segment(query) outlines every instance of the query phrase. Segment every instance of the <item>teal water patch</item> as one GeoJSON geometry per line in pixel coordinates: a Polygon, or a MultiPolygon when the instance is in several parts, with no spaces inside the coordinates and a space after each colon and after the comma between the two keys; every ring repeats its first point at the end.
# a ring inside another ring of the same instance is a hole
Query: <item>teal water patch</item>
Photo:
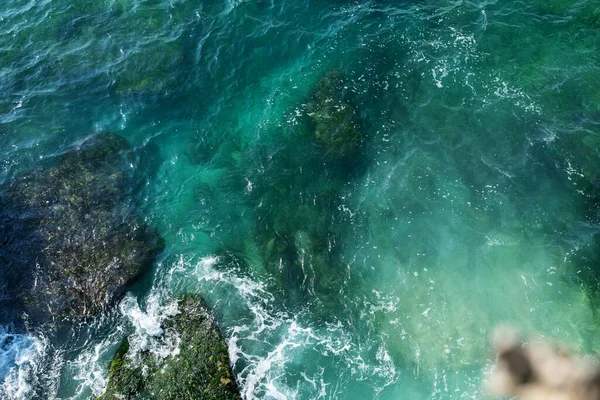
{"type": "Polygon", "coordinates": [[[19,337],[1,353],[6,396],[82,399],[102,394],[111,358],[123,337],[132,334],[141,350],[157,336],[172,299],[189,292],[200,293],[213,310],[228,342],[233,370],[244,398],[450,399],[483,397],[482,382],[493,357],[488,348],[489,335],[497,324],[510,323],[535,336],[560,340],[588,354],[598,353],[598,198],[599,132],[598,7],[595,1],[459,2],[442,0],[411,2],[315,2],[108,0],[93,3],[13,1],[0,12],[0,120],[1,182],[9,182],[27,172],[54,164],[67,149],[96,133],[108,130],[127,139],[134,183],[126,198],[139,216],[159,231],[167,246],[153,270],[110,313],[74,330],[59,342],[34,347],[47,337],[38,331],[19,337]]]}

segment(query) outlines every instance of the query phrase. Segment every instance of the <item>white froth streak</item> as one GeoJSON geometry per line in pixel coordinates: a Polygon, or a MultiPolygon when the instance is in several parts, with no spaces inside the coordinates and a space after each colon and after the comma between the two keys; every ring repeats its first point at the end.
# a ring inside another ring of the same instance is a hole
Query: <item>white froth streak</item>
{"type": "Polygon", "coordinates": [[[94,395],[101,395],[105,390],[107,382],[107,378],[105,369],[102,360],[107,358],[109,352],[112,347],[118,344],[122,336],[121,330],[119,329],[91,348],[85,350],[79,354],[75,360],[68,363],[70,368],[78,372],[72,377],[76,381],[82,382],[78,387],[74,397],[79,398],[88,387],[94,395]]]}
{"type": "Polygon", "coordinates": [[[257,327],[253,329],[247,326],[238,326],[233,328],[228,341],[228,351],[230,360],[233,365],[242,357],[253,362],[239,374],[242,386],[241,394],[246,400],[255,399],[257,394],[262,388],[267,396],[277,399],[288,399],[289,391],[284,389],[278,389],[269,377],[276,365],[280,365],[285,361],[284,351],[286,347],[296,347],[301,346],[291,341],[285,341],[281,343],[265,357],[261,357],[245,353],[238,344],[238,334],[244,332],[248,334],[247,338],[251,340],[263,340],[258,337],[265,331],[271,331],[281,326],[284,321],[270,314],[263,304],[267,305],[273,301],[273,296],[266,291],[263,284],[250,279],[236,276],[215,270],[213,266],[218,262],[218,257],[210,256],[200,259],[196,266],[195,271],[199,281],[223,282],[234,287],[239,295],[253,315],[257,327]],[[288,394],[284,394],[281,390],[285,390],[288,394]]]}
{"type": "Polygon", "coordinates": [[[40,367],[49,345],[47,338],[43,336],[38,337],[31,335],[11,333],[9,329],[0,325],[0,343],[2,343],[0,354],[0,379],[4,378],[4,381],[0,387],[0,397],[10,399],[29,399],[33,397],[33,387],[37,381],[40,367]]]}
{"type": "MultiPolygon", "coordinates": [[[[263,283],[231,273],[215,270],[214,266],[218,261],[218,257],[210,256],[201,259],[195,263],[194,272],[199,282],[210,282],[215,285],[224,284],[234,289],[234,293],[244,302],[254,319],[252,326],[242,325],[231,328],[228,333],[228,347],[230,360],[234,367],[238,360],[243,359],[249,363],[237,376],[243,398],[248,400],[261,398],[294,399],[298,396],[304,397],[306,393],[299,393],[301,387],[289,388],[280,380],[286,373],[287,363],[306,352],[306,356],[310,357],[310,352],[316,351],[325,357],[334,357],[355,366],[352,370],[361,375],[359,379],[373,378],[382,379],[381,386],[374,385],[374,393],[380,393],[384,388],[397,380],[398,374],[383,342],[377,349],[376,363],[372,365],[360,356],[361,346],[354,346],[351,336],[339,321],[335,324],[326,324],[322,336],[310,328],[303,327],[298,323],[297,316],[270,308],[275,299],[263,283]],[[270,343],[275,347],[265,354],[248,354],[253,352],[242,349],[247,341],[254,341],[261,344],[270,343]]],[[[320,387],[316,388],[316,380],[302,374],[303,379],[318,391],[313,398],[335,398],[335,393],[327,393],[327,388],[330,384],[323,379],[324,368],[319,375],[320,387]]],[[[181,257],[174,270],[187,276],[185,264],[190,263],[181,257]]]]}

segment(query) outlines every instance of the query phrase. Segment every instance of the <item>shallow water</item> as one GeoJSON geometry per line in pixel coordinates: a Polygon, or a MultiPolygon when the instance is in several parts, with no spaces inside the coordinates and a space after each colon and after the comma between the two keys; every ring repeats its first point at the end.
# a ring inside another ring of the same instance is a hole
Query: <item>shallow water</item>
{"type": "Polygon", "coordinates": [[[250,1],[104,0],[95,2],[12,0],[0,7],[0,182],[8,182],[23,173],[56,163],[57,157],[93,133],[110,130],[130,142],[135,187],[128,196],[139,214],[166,239],[166,248],[153,270],[110,314],[72,330],[64,343],[55,346],[44,332],[16,333],[0,327],[0,367],[2,397],[83,399],[102,394],[111,357],[126,334],[134,334],[135,346],[146,349],[160,332],[160,320],[173,311],[171,299],[186,292],[200,292],[212,308],[228,343],[234,372],[245,398],[445,399],[482,397],[482,381],[493,357],[488,348],[489,335],[497,324],[510,323],[535,336],[555,338],[589,354],[600,350],[597,268],[600,252],[598,198],[600,143],[600,5],[594,0],[473,1],[250,1]],[[333,68],[339,70],[365,136],[363,150],[350,162],[331,161],[311,136],[307,105],[316,82],[333,68]]]}

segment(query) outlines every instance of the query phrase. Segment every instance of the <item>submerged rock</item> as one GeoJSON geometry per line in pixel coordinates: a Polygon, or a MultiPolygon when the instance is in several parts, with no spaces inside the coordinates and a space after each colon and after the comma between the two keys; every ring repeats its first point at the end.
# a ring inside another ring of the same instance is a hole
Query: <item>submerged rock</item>
{"type": "Polygon", "coordinates": [[[164,245],[160,236],[135,215],[125,201],[129,181],[122,171],[127,165],[125,152],[128,148],[126,140],[113,134],[101,134],[87,140],[76,150],[64,155],[56,166],[29,174],[14,181],[5,188],[2,198],[3,208],[1,236],[4,244],[0,249],[0,261],[5,268],[0,274],[4,295],[0,301],[8,308],[27,314],[29,321],[35,324],[53,321],[82,320],[95,315],[112,304],[125,290],[126,285],[143,273],[164,245]]]}
{"type": "MultiPolygon", "coordinates": [[[[347,264],[342,246],[342,235],[352,229],[352,213],[345,212],[342,206],[348,193],[347,183],[362,172],[361,153],[366,142],[357,113],[348,96],[346,85],[340,70],[332,70],[325,74],[317,83],[304,103],[307,117],[281,131],[278,125],[276,131],[266,136],[268,141],[243,154],[240,164],[244,170],[229,176],[244,177],[243,186],[239,191],[243,192],[253,216],[252,225],[243,230],[249,235],[239,235],[239,230],[224,238],[218,264],[242,270],[252,268],[255,274],[268,274],[283,293],[281,301],[289,307],[305,306],[310,300],[318,299],[313,304],[325,315],[331,315],[330,311],[340,307],[338,294],[347,280],[347,264]]],[[[222,203],[231,199],[212,199],[202,195],[202,204],[222,203]]],[[[230,217],[229,222],[237,222],[226,226],[240,226],[239,222],[230,217]]],[[[239,214],[239,208],[230,208],[239,214]]]]}
{"type": "Polygon", "coordinates": [[[144,46],[140,46],[137,52],[133,53],[124,61],[121,69],[115,73],[117,76],[115,86],[117,94],[154,92],[169,91],[175,87],[179,77],[172,71],[178,71],[178,65],[182,63],[183,57],[180,47],[180,43],[176,41],[168,41],[164,41],[152,42],[151,45],[144,46]]]}
{"type": "Polygon", "coordinates": [[[315,139],[323,146],[328,154],[336,158],[342,158],[354,155],[361,149],[363,142],[363,134],[354,107],[343,97],[346,91],[340,70],[331,70],[317,83],[312,97],[307,106],[308,114],[313,122],[315,139]]]}
{"type": "Polygon", "coordinates": [[[214,318],[207,309],[200,296],[188,296],[178,300],[178,313],[165,319],[162,326],[164,333],[159,344],[169,348],[176,342],[178,346],[166,356],[160,356],[148,350],[132,355],[127,339],[117,352],[110,366],[109,379],[106,391],[98,400],[126,399],[209,399],[216,400],[241,398],[230,368],[227,347],[215,323],[214,318]]]}

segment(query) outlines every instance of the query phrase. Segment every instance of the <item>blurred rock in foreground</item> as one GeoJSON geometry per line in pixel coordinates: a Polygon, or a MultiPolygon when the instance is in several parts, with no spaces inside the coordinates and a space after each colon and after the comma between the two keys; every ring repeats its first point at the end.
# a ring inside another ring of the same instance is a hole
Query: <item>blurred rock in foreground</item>
{"type": "Polygon", "coordinates": [[[514,397],[524,400],[595,400],[600,399],[600,367],[592,360],[581,357],[562,347],[547,343],[524,345],[515,331],[504,328],[496,331],[494,345],[497,353],[497,361],[491,372],[488,382],[488,390],[491,394],[514,397]]]}

